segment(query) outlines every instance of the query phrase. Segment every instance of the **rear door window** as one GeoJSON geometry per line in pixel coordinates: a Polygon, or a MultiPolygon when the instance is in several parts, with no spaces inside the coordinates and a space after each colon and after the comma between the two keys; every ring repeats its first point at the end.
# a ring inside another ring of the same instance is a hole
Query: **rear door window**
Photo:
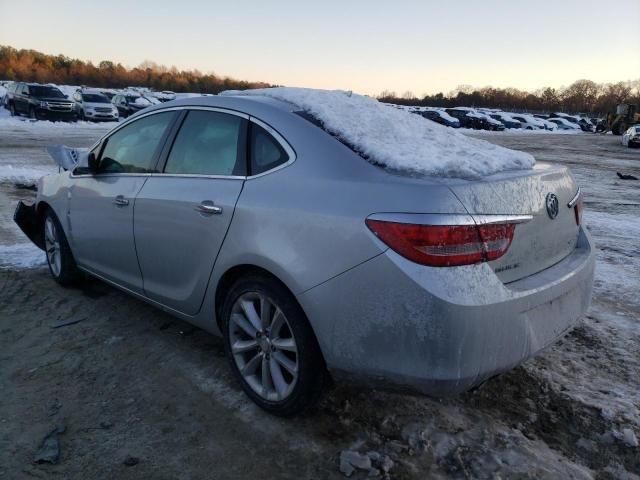
{"type": "Polygon", "coordinates": [[[192,110],[188,113],[176,137],[166,162],[164,173],[173,174],[183,174],[225,176],[246,176],[245,138],[243,124],[245,120],[241,117],[220,112],[192,110]]]}
{"type": "Polygon", "coordinates": [[[117,131],[106,140],[106,145],[102,153],[99,164],[99,173],[151,173],[155,165],[155,160],[165,134],[175,115],[175,111],[154,114],[139,119],[125,126],[117,131]]]}
{"type": "Polygon", "coordinates": [[[259,125],[251,122],[250,133],[250,155],[251,175],[256,175],[265,172],[285,163],[289,160],[289,156],[282,146],[269,132],[259,125]]]}

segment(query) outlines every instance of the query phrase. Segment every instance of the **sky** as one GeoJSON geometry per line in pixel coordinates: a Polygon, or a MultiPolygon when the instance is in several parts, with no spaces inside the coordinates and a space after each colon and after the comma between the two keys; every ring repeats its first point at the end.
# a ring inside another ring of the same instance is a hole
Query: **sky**
{"type": "Polygon", "coordinates": [[[618,0],[611,2],[588,0],[455,0],[335,1],[307,2],[303,0],[242,1],[188,0],[81,1],[77,0],[0,0],[3,19],[0,28],[0,44],[94,61],[111,60],[132,68],[147,60],[164,65],[280,85],[349,90],[374,95],[386,90],[419,95],[450,91],[460,85],[507,87],[532,90],[546,86],[561,87],[583,77],[599,82],[613,82],[640,78],[640,0],[618,0]],[[8,21],[12,12],[17,15],[16,21],[8,21]]]}

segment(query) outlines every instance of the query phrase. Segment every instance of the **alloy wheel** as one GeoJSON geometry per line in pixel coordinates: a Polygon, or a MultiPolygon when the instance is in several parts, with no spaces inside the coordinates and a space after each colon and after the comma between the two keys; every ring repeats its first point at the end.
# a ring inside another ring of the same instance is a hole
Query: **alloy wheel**
{"type": "Polygon", "coordinates": [[[230,347],[235,364],[244,380],[258,396],[268,401],[279,402],[288,397],[298,381],[299,367],[298,347],[290,325],[282,310],[266,295],[255,292],[249,292],[241,295],[234,303],[231,312],[228,331],[230,347]]]}
{"type": "Polygon", "coordinates": [[[48,216],[45,221],[44,233],[45,241],[45,248],[48,261],[53,275],[57,277],[60,275],[62,266],[61,259],[61,250],[58,238],[56,226],[52,218],[48,216]]]}

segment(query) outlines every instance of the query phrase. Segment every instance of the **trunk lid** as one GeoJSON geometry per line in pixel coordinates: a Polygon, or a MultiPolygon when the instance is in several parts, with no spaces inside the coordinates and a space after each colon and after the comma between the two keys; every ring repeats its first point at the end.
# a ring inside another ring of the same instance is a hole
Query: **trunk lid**
{"type": "Polygon", "coordinates": [[[570,254],[576,247],[579,229],[575,219],[574,209],[568,206],[578,189],[567,167],[538,163],[532,170],[505,172],[487,177],[479,181],[450,184],[450,188],[474,218],[480,218],[480,215],[533,215],[532,220],[517,225],[511,246],[505,255],[489,263],[502,281],[506,283],[515,281],[543,270],[557,263],[570,254]],[[558,214],[552,219],[547,209],[547,197],[551,194],[556,195],[558,202],[558,214]]]}

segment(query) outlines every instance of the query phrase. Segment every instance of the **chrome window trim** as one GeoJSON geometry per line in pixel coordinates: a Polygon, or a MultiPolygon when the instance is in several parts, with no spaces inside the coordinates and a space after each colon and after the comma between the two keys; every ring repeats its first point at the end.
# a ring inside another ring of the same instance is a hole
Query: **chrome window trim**
{"type": "Polygon", "coordinates": [[[74,175],[72,170],[70,173],[70,178],[74,178],[93,177],[97,178],[118,177],[124,176],[129,177],[148,177],[154,175],[151,173],[113,173],[91,174],[84,174],[74,175]]]}
{"type": "Polygon", "coordinates": [[[514,215],[492,214],[487,215],[453,214],[387,213],[375,213],[367,217],[367,219],[420,225],[455,226],[468,225],[507,224],[514,224],[525,223],[533,219],[533,215],[514,215]]]}
{"type": "Polygon", "coordinates": [[[184,174],[166,173],[158,172],[150,174],[150,176],[155,177],[159,177],[194,178],[220,179],[239,180],[244,180],[248,177],[244,176],[230,175],[218,175],[196,174],[184,174]]]}
{"type": "Polygon", "coordinates": [[[572,199],[567,203],[568,208],[572,208],[577,204],[580,199],[582,194],[581,187],[578,187],[578,189],[576,193],[572,199]]]}
{"type": "Polygon", "coordinates": [[[528,222],[533,219],[533,215],[502,215],[498,214],[478,215],[473,214],[473,217],[477,224],[483,225],[488,224],[519,224],[528,222]]]}
{"type": "Polygon", "coordinates": [[[114,134],[122,128],[131,123],[145,117],[155,114],[172,111],[187,110],[204,110],[217,111],[234,115],[247,119],[249,119],[249,115],[238,111],[216,107],[196,106],[176,106],[172,107],[162,108],[131,117],[127,118],[124,122],[105,134],[89,148],[89,152],[92,150],[105,139],[114,134]]]}
{"type": "Polygon", "coordinates": [[[374,220],[421,225],[440,225],[444,226],[451,225],[474,225],[476,224],[472,216],[468,214],[422,214],[418,213],[414,214],[410,213],[375,213],[368,216],[367,219],[374,220]]]}
{"type": "MultiPolygon", "coordinates": [[[[161,172],[157,172],[148,174],[132,174],[128,173],[116,174],[105,174],[100,176],[111,175],[130,175],[190,177],[199,178],[226,179],[241,179],[248,180],[258,178],[272,173],[287,167],[296,161],[297,156],[295,151],[279,132],[268,124],[257,118],[245,113],[234,110],[217,107],[203,106],[193,106],[185,105],[158,109],[128,119],[104,135],[88,149],[91,151],[107,138],[114,134],[122,128],[139,119],[155,114],[172,111],[192,110],[209,111],[219,112],[236,116],[243,118],[260,126],[273,136],[285,151],[289,157],[288,161],[274,168],[258,174],[249,176],[235,176],[213,175],[189,174],[166,174],[161,172]]],[[[72,178],[95,176],[93,174],[72,175],[72,178]]]]}

